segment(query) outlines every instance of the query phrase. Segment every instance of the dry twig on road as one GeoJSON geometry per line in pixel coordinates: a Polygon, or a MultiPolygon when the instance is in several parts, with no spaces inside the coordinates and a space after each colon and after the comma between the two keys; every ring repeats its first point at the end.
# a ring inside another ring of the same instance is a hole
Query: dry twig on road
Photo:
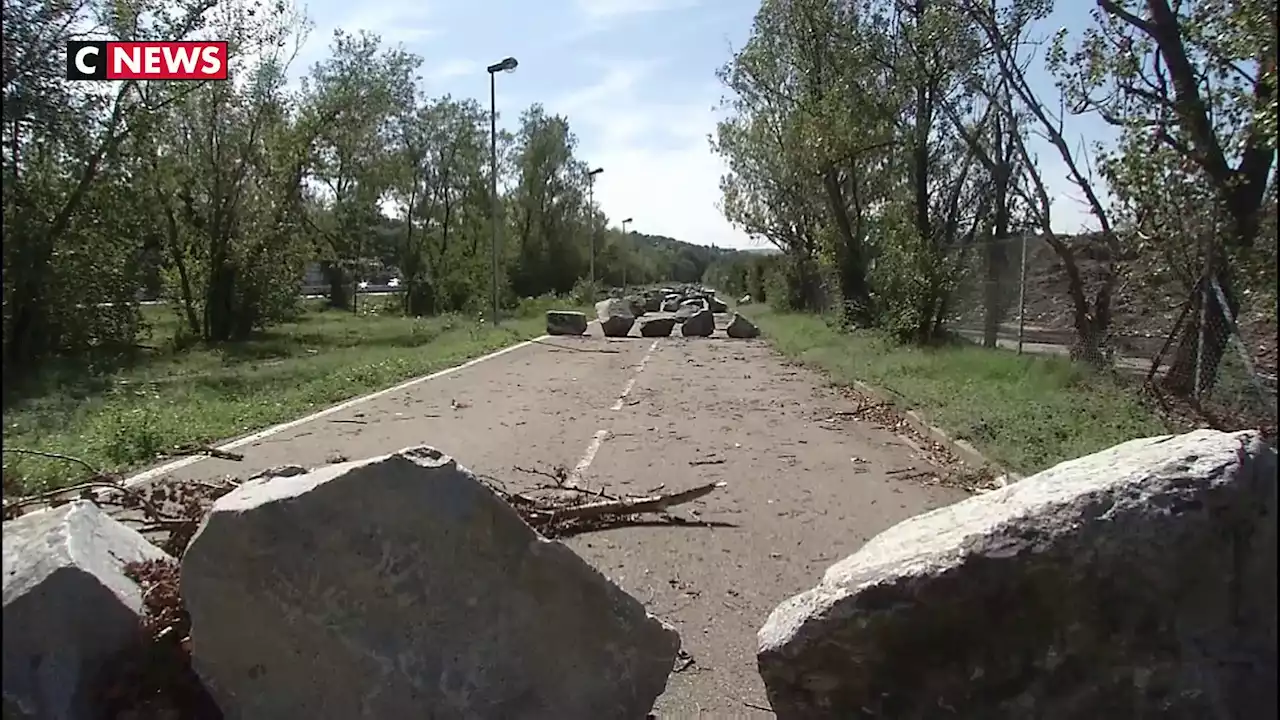
{"type": "MultiPolygon", "coordinates": [[[[128,486],[118,474],[101,472],[85,460],[73,456],[37,451],[6,448],[5,452],[28,454],[68,461],[81,465],[92,473],[90,478],[80,483],[3,501],[3,516],[5,520],[16,518],[37,507],[58,507],[74,500],[88,500],[102,507],[141,512],[142,531],[163,531],[168,535],[158,546],[178,559],[213,502],[240,484],[228,477],[216,482],[168,479],[164,483],[141,486],[128,486]]],[[[243,456],[210,448],[191,448],[189,454],[206,454],[239,461],[243,456]]]]}
{"type": "Polygon", "coordinates": [[[187,445],[177,447],[163,454],[162,457],[174,457],[195,456],[197,455],[238,462],[243,460],[243,454],[228,451],[205,445],[187,445]]]}
{"type": "MultiPolygon", "coordinates": [[[[533,489],[553,491],[552,496],[539,496],[507,490],[500,480],[487,476],[478,476],[492,491],[507,502],[532,527],[548,538],[562,537],[627,525],[651,525],[654,521],[638,517],[647,514],[664,514],[672,507],[697,500],[727,484],[723,482],[705,484],[681,491],[640,497],[612,497],[601,492],[571,486],[557,480],[560,475],[517,467],[519,471],[552,478],[557,484],[533,489]],[[599,498],[588,502],[577,502],[565,495],[599,498]]],[[[679,519],[667,516],[672,524],[680,523],[679,519]]]]}
{"type": "Polygon", "coordinates": [[[723,481],[701,485],[682,491],[639,498],[624,498],[590,503],[556,509],[553,513],[556,519],[581,519],[606,515],[624,515],[653,512],[664,512],[670,507],[699,499],[715,490],[727,486],[723,481]]]}
{"type": "Polygon", "coordinates": [[[561,350],[588,353],[611,354],[619,354],[621,350],[604,348],[580,348],[558,344],[540,340],[534,340],[530,342],[551,348],[561,350]]]}

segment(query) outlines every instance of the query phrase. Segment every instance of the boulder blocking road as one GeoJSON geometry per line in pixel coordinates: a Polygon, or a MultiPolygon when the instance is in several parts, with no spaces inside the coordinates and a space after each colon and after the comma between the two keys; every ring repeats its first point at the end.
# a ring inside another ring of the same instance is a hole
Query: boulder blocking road
{"type": "Polygon", "coordinates": [[[696,504],[675,508],[673,513],[705,524],[626,527],[572,537],[565,542],[680,632],[685,654],[653,711],[660,717],[768,715],[768,705],[756,667],[756,633],[777,603],[812,586],[830,564],[856,551],[866,540],[902,520],[966,497],[964,491],[895,478],[906,468],[926,469],[929,461],[899,436],[860,421],[825,423],[852,405],[815,373],[784,363],[763,341],[725,338],[726,317],[718,317],[716,337],[639,338],[604,338],[597,322],[584,337],[549,337],[459,370],[291,427],[237,448],[243,462],[207,458],[174,470],[169,476],[198,479],[224,474],[241,477],[286,463],[312,467],[345,459],[360,459],[423,444],[438,448],[482,476],[498,478],[512,489],[547,482],[536,474],[564,469],[577,484],[618,494],[642,495],[720,481],[728,484],[696,504]]]}

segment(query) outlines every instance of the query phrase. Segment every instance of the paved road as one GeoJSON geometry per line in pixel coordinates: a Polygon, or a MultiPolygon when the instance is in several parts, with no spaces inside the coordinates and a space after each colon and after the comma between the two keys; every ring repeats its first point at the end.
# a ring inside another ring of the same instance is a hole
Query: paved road
{"type": "Polygon", "coordinates": [[[576,470],[581,483],[619,493],[649,493],[723,479],[729,486],[682,510],[732,527],[632,527],[574,537],[567,543],[678,629],[695,664],[673,676],[655,711],[661,717],[769,715],[756,708],[768,707],[755,667],[755,632],[779,601],[814,584],[827,566],[899,520],[964,497],[961,491],[893,479],[886,471],[927,465],[902,438],[857,422],[823,423],[850,404],[815,374],[783,363],[762,340],[602,338],[593,324],[593,336],[544,340],[450,374],[301,425],[242,447],[243,463],[205,459],[175,472],[187,477],[248,473],[287,462],[313,466],[342,457],[359,458],[426,443],[442,449],[476,472],[517,482],[523,477],[514,467],[576,470]]]}
{"type": "MultiPolygon", "coordinates": [[[[1047,342],[1043,339],[1053,337],[1046,331],[1042,334],[1027,334],[1022,345],[1022,352],[1037,355],[1053,355],[1066,357],[1070,355],[1070,346],[1068,341],[1047,342]]],[[[1115,368],[1132,372],[1145,374],[1151,369],[1152,359],[1118,355],[1114,359],[1115,368]]],[[[1017,351],[1019,347],[1015,328],[1011,336],[1003,327],[996,343],[1000,348],[1017,351]]],[[[983,331],[978,329],[959,328],[955,331],[958,335],[977,344],[981,344],[984,337],[983,331]]],[[[1069,337],[1070,333],[1058,333],[1059,336],[1069,337]]],[[[1167,364],[1161,367],[1167,370],[1167,364]]]]}

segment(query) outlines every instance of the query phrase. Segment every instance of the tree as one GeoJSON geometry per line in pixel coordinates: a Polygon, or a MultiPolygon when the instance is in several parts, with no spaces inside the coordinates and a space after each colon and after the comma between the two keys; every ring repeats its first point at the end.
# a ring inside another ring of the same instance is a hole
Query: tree
{"type": "Polygon", "coordinates": [[[1189,309],[1166,387],[1183,396],[1211,387],[1228,341],[1228,318],[1239,313],[1239,297],[1234,268],[1236,255],[1251,251],[1263,221],[1269,186],[1274,182],[1277,18],[1275,4],[1255,1],[1190,0],[1173,5],[1166,0],[1098,1],[1093,23],[1076,48],[1068,53],[1062,41],[1055,59],[1077,113],[1093,112],[1124,132],[1119,152],[1107,155],[1103,167],[1110,185],[1141,236],[1184,245],[1178,253],[1200,265],[1193,277],[1185,277],[1189,309]],[[1187,224],[1188,206],[1175,209],[1155,196],[1172,188],[1176,194],[1201,200],[1209,216],[1187,224]],[[1220,289],[1227,305],[1209,300],[1220,289]]]}
{"type": "Polygon", "coordinates": [[[490,211],[487,183],[487,116],[474,101],[457,102],[447,97],[433,101],[426,100],[409,110],[401,121],[402,173],[397,192],[404,223],[404,239],[400,254],[400,268],[407,286],[405,311],[417,315],[459,310],[474,296],[484,297],[486,274],[479,240],[484,237],[490,211]]]}
{"type": "Polygon", "coordinates": [[[376,224],[383,200],[390,191],[392,161],[388,152],[392,125],[399,111],[412,103],[414,75],[422,59],[399,48],[384,49],[378,36],[364,31],[354,35],[335,30],[330,57],[314,66],[304,86],[305,103],[319,116],[332,119],[323,125],[316,143],[316,164],[311,176],[321,186],[316,203],[328,212],[312,215],[310,222],[323,243],[320,249],[325,258],[322,265],[330,284],[330,304],[336,307],[356,307],[345,291],[359,280],[356,271],[366,246],[368,229],[376,224]]]}
{"type": "Polygon", "coordinates": [[[973,147],[962,142],[939,114],[945,103],[961,108],[972,91],[965,81],[978,57],[978,34],[951,5],[940,2],[830,2],[826,0],[764,0],[747,44],[719,74],[733,95],[728,104],[734,115],[719,125],[714,148],[726,158],[730,172],[722,182],[725,215],[749,233],[769,240],[785,252],[798,306],[818,310],[833,288],[839,292],[842,319],[857,325],[880,325],[915,340],[930,341],[942,326],[959,263],[991,209],[985,190],[991,178],[974,170],[973,147]]]}
{"type": "Polygon", "coordinates": [[[65,4],[18,0],[3,4],[6,52],[3,63],[4,183],[4,353],[7,376],[23,372],[49,353],[131,348],[141,326],[136,303],[148,233],[136,221],[145,210],[128,189],[129,177],[138,170],[136,159],[122,149],[127,141],[149,125],[151,117],[195,90],[192,86],[156,91],[129,80],[106,92],[65,82],[59,58],[66,41],[80,37],[74,27],[98,27],[125,39],[181,39],[203,25],[215,4],[212,0],[182,0],[155,14],[147,3],[121,4],[82,0],[65,4]]]}
{"type": "Polygon", "coordinates": [[[534,105],[522,115],[514,146],[516,183],[513,193],[511,218],[514,262],[511,274],[511,288],[518,297],[533,297],[549,292],[560,294],[569,292],[587,270],[586,165],[574,157],[576,142],[565,117],[548,115],[540,105],[534,105]]]}

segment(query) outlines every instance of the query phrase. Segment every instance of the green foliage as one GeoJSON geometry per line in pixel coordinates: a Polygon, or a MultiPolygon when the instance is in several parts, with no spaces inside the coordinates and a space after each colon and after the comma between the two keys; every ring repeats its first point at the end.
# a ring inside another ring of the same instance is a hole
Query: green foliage
{"type": "Polygon", "coordinates": [[[847,322],[859,325],[917,323],[902,334],[927,340],[935,335],[950,292],[943,256],[985,230],[990,220],[992,168],[975,169],[981,155],[971,137],[1009,132],[993,125],[994,102],[982,93],[985,72],[981,33],[962,4],[924,2],[903,6],[869,0],[849,4],[818,0],[763,0],[749,41],[719,73],[730,93],[729,118],[720,123],[713,144],[730,168],[722,182],[724,212],[730,221],[782,250],[790,262],[771,302],[817,310],[837,309],[847,322]],[[911,269],[912,278],[871,270],[881,254],[899,269],[911,269]],[[885,232],[903,220],[910,228],[885,232]]]}
{"type": "MultiPolygon", "coordinates": [[[[1127,291],[1180,284],[1190,303],[1207,272],[1224,288],[1233,314],[1242,296],[1273,295],[1276,131],[1276,12],[1274,2],[1127,0],[1098,4],[1088,27],[1074,38],[1061,31],[1047,53],[1031,31],[1054,10],[1052,0],[970,0],[897,3],[886,0],[762,0],[749,38],[718,73],[729,94],[712,145],[728,166],[721,183],[723,213],[734,225],[782,250],[787,262],[769,302],[780,307],[839,312],[841,326],[877,327],[902,340],[930,343],[942,338],[959,273],[980,261],[988,279],[1005,273],[1009,259],[993,249],[1021,233],[1040,233],[1059,257],[1076,335],[1073,356],[1105,363],[1113,304],[1127,291]],[[1104,258],[1084,273],[1076,254],[1081,245],[1055,234],[1054,195],[1028,145],[1034,134],[1046,140],[1100,228],[1090,241],[1104,258]],[[1063,133],[1064,111],[1094,114],[1121,130],[1120,143],[1089,148],[1097,163],[1063,133]],[[1059,83],[1060,98],[1046,93],[1034,66],[1046,62],[1059,83]]],[[[984,324],[991,344],[1008,306],[998,291],[984,292],[984,324]]],[[[1196,321],[1185,325],[1177,356],[1186,366],[1201,335],[1196,321]]],[[[1225,332],[1214,331],[1206,339],[1209,375],[1225,347],[1225,332]]],[[[717,279],[739,289],[747,284],[745,267],[717,269],[717,279]]],[[[1227,328],[1226,317],[1212,317],[1214,327],[1227,328]]]]}
{"type": "MultiPolygon", "coordinates": [[[[543,333],[546,319],[536,306],[496,326],[453,315],[421,319],[386,314],[387,305],[370,298],[361,299],[361,314],[312,307],[293,320],[276,325],[245,342],[200,346],[181,352],[169,350],[168,336],[181,326],[160,308],[144,308],[154,330],[150,341],[156,348],[129,367],[114,369],[90,379],[79,373],[60,378],[57,385],[11,399],[5,409],[4,441],[6,448],[51,449],[80,458],[105,472],[126,471],[151,462],[178,446],[215,442],[298,417],[332,404],[427,374],[543,333]]],[[[85,479],[81,466],[49,458],[4,454],[4,475],[19,491],[34,492],[85,479]]],[[[542,301],[564,308],[565,300],[542,301]]]]}
{"type": "Polygon", "coordinates": [[[137,303],[141,297],[166,299],[177,327],[165,342],[178,349],[240,341],[297,317],[300,282],[310,263],[319,263],[331,307],[357,310],[357,282],[401,280],[399,312],[416,317],[458,312],[476,315],[489,307],[495,276],[501,306],[513,309],[526,297],[569,293],[589,272],[591,227],[596,231],[596,277],[607,284],[699,279],[717,251],[635,233],[622,238],[588,202],[587,179],[569,122],[535,105],[522,114],[516,130],[496,136],[497,167],[491,162],[490,113],[474,101],[424,95],[417,86],[421,59],[371,33],[335,31],[326,57],[303,71],[300,87],[290,87],[291,63],[307,36],[308,22],[285,2],[229,4],[224,0],[177,0],[160,13],[150,0],[94,1],[73,4],[20,0],[5,3],[3,194],[5,228],[3,334],[6,379],[36,372],[47,358],[72,355],[100,364],[126,360],[147,332],[137,303]],[[229,40],[233,83],[123,83],[106,93],[92,84],[67,82],[56,52],[79,26],[99,26],[123,38],[172,40],[200,34],[229,40]],[[495,209],[489,186],[496,169],[501,195],[495,209]]]}
{"type": "Polygon", "coordinates": [[[948,344],[923,347],[901,344],[874,331],[839,332],[815,316],[766,312],[751,312],[762,331],[783,354],[827,373],[835,383],[847,385],[859,380],[891,393],[903,406],[923,413],[929,420],[968,441],[1001,466],[1029,475],[1066,460],[1096,452],[1126,440],[1169,432],[1171,428],[1142,403],[1122,379],[1094,371],[1063,358],[1019,355],[967,345],[948,344]]]}

